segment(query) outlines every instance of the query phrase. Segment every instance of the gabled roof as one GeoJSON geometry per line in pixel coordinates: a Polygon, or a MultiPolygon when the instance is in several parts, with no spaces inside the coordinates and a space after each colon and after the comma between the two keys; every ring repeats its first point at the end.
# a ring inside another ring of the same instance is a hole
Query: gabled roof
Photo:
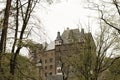
{"type": "Polygon", "coordinates": [[[79,29],[72,29],[70,30],[68,29],[64,31],[61,37],[62,37],[63,41],[64,45],[65,44],[69,43],[69,40],[73,40],[78,42],[81,36],[79,29]]]}
{"type": "MultiPolygon", "coordinates": [[[[84,29],[82,29],[80,33],[79,29],[68,29],[66,30],[65,30],[61,36],[62,40],[63,40],[63,44],[68,44],[72,41],[79,42],[81,39],[82,41],[83,36],[88,36],[88,33],[84,33],[84,29]]],[[[49,44],[48,45],[46,48],[46,51],[49,50],[55,49],[55,41],[54,41],[49,44]]],[[[90,34],[91,34],[91,33],[90,32],[90,34]]]]}

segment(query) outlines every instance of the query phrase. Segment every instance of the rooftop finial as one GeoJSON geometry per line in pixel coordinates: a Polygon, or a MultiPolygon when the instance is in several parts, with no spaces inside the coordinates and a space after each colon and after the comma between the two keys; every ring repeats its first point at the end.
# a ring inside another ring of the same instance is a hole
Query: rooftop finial
{"type": "Polygon", "coordinates": [[[57,37],[56,40],[62,39],[61,38],[59,30],[57,33],[57,37]]]}
{"type": "Polygon", "coordinates": [[[67,30],[69,30],[69,27],[67,27],[67,30]]]}

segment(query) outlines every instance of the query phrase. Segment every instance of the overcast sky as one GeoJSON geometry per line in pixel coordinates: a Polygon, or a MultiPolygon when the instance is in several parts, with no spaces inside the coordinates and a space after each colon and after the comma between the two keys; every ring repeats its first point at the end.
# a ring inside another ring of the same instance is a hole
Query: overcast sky
{"type": "MultiPolygon", "coordinates": [[[[45,30],[47,35],[46,40],[46,41],[50,41],[48,42],[55,40],[56,36],[57,36],[57,32],[60,31],[62,35],[62,33],[63,31],[68,28],[73,29],[77,28],[81,29],[79,28],[84,28],[86,32],[88,29],[88,23],[91,28],[90,29],[93,35],[94,35],[95,31],[97,27],[96,24],[96,20],[92,17],[97,15],[94,11],[90,11],[90,10],[83,8],[88,5],[86,4],[85,0],[61,0],[61,3],[60,1],[59,3],[60,0],[56,0],[57,2],[50,5],[47,4],[43,2],[38,5],[37,6],[36,12],[34,14],[40,19],[43,26],[45,30]]],[[[40,42],[40,38],[36,37],[38,36],[33,36],[36,38],[34,38],[35,42],[40,42]]],[[[1,5],[0,7],[4,7],[4,5],[1,5]]],[[[44,39],[43,42],[45,41],[44,39]]]]}
{"type": "MultiPolygon", "coordinates": [[[[85,6],[87,6],[86,0],[54,0],[52,1],[56,1],[56,2],[50,5],[49,5],[45,2],[41,2],[39,3],[41,4],[37,5],[36,12],[34,13],[41,21],[42,25],[44,28],[47,35],[47,39],[46,40],[48,41],[53,41],[56,37],[58,31],[60,31],[62,35],[62,33],[66,28],[67,30],[67,27],[71,29],[80,28],[85,28],[85,31],[89,30],[87,29],[88,25],[91,27],[90,29],[93,35],[94,35],[95,31],[97,27],[96,24],[96,20],[94,18],[97,14],[95,12],[88,9],[85,9],[85,6]],[[49,37],[49,40],[48,39],[49,37]]],[[[36,36],[34,36],[35,42],[39,42],[40,40],[41,39],[37,37],[39,36],[34,35],[36,36]]],[[[4,5],[1,5],[0,7],[4,7],[4,5]]],[[[98,1],[96,0],[95,0],[93,1],[98,1]]],[[[45,41],[44,39],[43,41],[45,41]]]]}
{"type": "Polygon", "coordinates": [[[38,12],[37,15],[41,19],[42,23],[45,27],[45,29],[50,39],[51,40],[53,41],[56,37],[58,31],[62,32],[61,33],[68,27],[71,29],[77,28],[81,28],[81,27],[85,28],[86,32],[88,30],[87,28],[89,23],[91,28],[90,29],[93,34],[94,34],[96,28],[95,23],[96,25],[96,21],[93,18],[93,16],[98,15],[94,12],[89,10],[90,9],[85,9],[85,6],[87,6],[87,4],[81,0],[64,0],[59,3],[60,2],[58,2],[48,6],[47,4],[42,4],[42,8],[40,5],[39,8],[37,11],[38,12]]]}

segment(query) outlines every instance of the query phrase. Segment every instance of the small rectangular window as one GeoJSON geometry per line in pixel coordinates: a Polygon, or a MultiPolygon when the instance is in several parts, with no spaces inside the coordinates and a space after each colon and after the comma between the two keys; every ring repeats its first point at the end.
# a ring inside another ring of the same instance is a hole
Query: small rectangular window
{"type": "Polygon", "coordinates": [[[52,72],[50,72],[49,75],[52,75],[52,72]]]}
{"type": "Polygon", "coordinates": [[[47,73],[45,73],[45,77],[47,77],[47,73]]]}
{"type": "Polygon", "coordinates": [[[45,63],[47,63],[47,59],[45,59],[45,63]]]}
{"type": "Polygon", "coordinates": [[[45,69],[47,69],[47,66],[45,66],[45,69]]]}
{"type": "Polygon", "coordinates": [[[50,62],[53,62],[53,58],[50,58],[50,62]]]}
{"type": "Polygon", "coordinates": [[[53,65],[50,65],[50,69],[54,68],[53,67],[53,65]]]}

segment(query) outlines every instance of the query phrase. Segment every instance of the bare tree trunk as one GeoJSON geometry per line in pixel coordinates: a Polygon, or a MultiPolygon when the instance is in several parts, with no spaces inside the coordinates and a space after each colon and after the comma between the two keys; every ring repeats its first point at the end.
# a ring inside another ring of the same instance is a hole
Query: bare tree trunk
{"type": "MultiPolygon", "coordinates": [[[[12,47],[12,51],[10,52],[14,53],[15,47],[17,40],[18,29],[19,23],[18,16],[19,18],[19,7],[18,9],[19,5],[19,0],[16,0],[16,26],[15,33],[14,42],[12,47]]],[[[11,71],[15,68],[15,65],[14,67],[15,63],[13,63],[13,59],[12,59],[14,55],[14,54],[11,55],[10,64],[10,73],[13,75],[15,74],[11,71]]],[[[14,76],[12,76],[12,80],[13,78],[14,76]]]]}
{"type": "Polygon", "coordinates": [[[3,53],[5,53],[6,44],[7,32],[8,27],[9,15],[10,11],[11,3],[12,0],[6,0],[6,6],[4,16],[4,20],[3,24],[1,37],[0,46],[0,72],[3,72],[1,65],[2,65],[1,62],[3,53]]]}
{"type": "Polygon", "coordinates": [[[16,7],[17,11],[16,12],[16,26],[15,33],[14,42],[12,47],[12,51],[10,52],[14,53],[15,47],[17,40],[18,31],[19,21],[19,17],[18,19],[19,15],[19,0],[16,0],[16,7]]]}
{"type": "MultiPolygon", "coordinates": [[[[15,52],[11,58],[10,65],[10,71],[11,75],[15,76],[14,75],[15,73],[15,69],[17,57],[19,54],[20,50],[22,47],[22,43],[24,32],[27,26],[29,20],[32,12],[37,2],[37,0],[36,1],[32,0],[28,0],[27,5],[26,11],[24,13],[22,7],[21,8],[21,13],[23,20],[22,27],[20,35],[18,42],[18,46],[15,52]]],[[[17,21],[18,17],[16,20],[16,29],[18,25],[18,19],[17,21]]],[[[11,51],[14,52],[14,49],[11,51]]],[[[20,0],[18,1],[22,2],[20,0]]],[[[16,34],[17,36],[17,31],[16,34]]],[[[21,7],[21,4],[20,5],[21,7]]],[[[17,12],[17,14],[18,14],[18,13],[17,12]]],[[[16,15],[16,17],[17,17],[17,16],[16,15]]],[[[13,46],[14,48],[14,45],[13,46]]]]}
{"type": "Polygon", "coordinates": [[[6,42],[7,32],[8,26],[9,16],[11,4],[11,0],[7,0],[6,2],[7,2],[5,11],[4,16],[4,20],[2,30],[1,40],[0,45],[0,53],[4,53],[5,52],[6,42]]]}

